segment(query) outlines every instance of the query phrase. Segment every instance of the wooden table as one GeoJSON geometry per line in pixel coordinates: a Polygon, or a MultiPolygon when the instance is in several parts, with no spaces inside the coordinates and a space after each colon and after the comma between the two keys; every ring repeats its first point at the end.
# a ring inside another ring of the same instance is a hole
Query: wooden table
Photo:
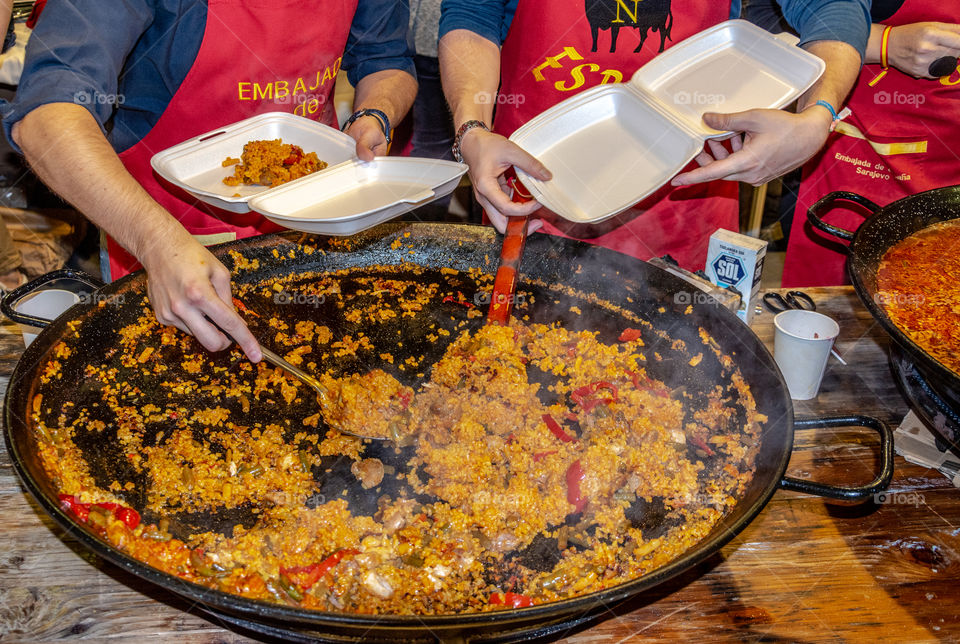
{"type": "MultiPolygon", "coordinates": [[[[603,621],[567,634],[570,642],[667,640],[828,641],[907,641],[960,640],[960,606],[956,581],[960,568],[960,492],[938,472],[915,466],[898,457],[889,498],[900,502],[852,507],[780,490],[759,517],[740,535],[707,562],[626,605],[614,606],[603,621]]],[[[250,640],[220,626],[183,600],[127,574],[85,551],[40,511],[18,483],[4,449],[0,455],[0,631],[1,641],[104,640],[148,642],[245,642],[250,640]]],[[[888,339],[848,288],[808,289],[822,311],[837,319],[842,330],[837,346],[849,366],[831,360],[820,395],[814,402],[796,404],[797,415],[869,414],[897,425],[908,409],[890,377],[886,355],[888,339]]],[[[853,430],[801,430],[797,436],[789,474],[835,483],[853,483],[869,481],[875,468],[873,432],[853,430]]],[[[5,323],[0,329],[0,373],[3,389],[23,346],[15,326],[5,323]]],[[[772,314],[762,313],[753,326],[764,342],[772,346],[772,314]]]]}

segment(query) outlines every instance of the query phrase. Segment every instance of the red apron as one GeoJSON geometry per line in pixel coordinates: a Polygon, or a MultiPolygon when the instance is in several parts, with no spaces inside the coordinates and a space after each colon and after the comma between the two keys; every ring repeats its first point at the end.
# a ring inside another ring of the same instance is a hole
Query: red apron
{"type": "MultiPolygon", "coordinates": [[[[281,230],[256,213],[234,214],[208,205],[154,176],[149,159],[157,152],[209,130],[265,112],[290,111],[336,126],[336,117],[331,96],[358,0],[209,0],[203,40],[194,63],[155,126],[141,141],[119,154],[123,164],[148,193],[206,245],[281,230]]],[[[138,262],[112,239],[107,239],[111,280],[139,268],[138,262]]]]}
{"type": "MultiPolygon", "coordinates": [[[[960,118],[960,70],[939,80],[915,79],[893,68],[871,88],[868,83],[882,71],[879,64],[864,66],[848,103],[852,113],[829,138],[825,148],[805,165],[788,243],[783,276],[783,287],[839,285],[849,283],[844,268],[846,256],[835,240],[812,228],[805,217],[812,204],[831,191],[844,190],[860,193],[882,206],[918,192],[960,183],[960,163],[953,147],[960,118]]],[[[901,9],[883,24],[895,26],[923,21],[958,22],[953,3],[928,0],[905,0],[901,9]]],[[[828,214],[826,221],[854,231],[863,222],[863,215],[839,206],[828,214]]]]}
{"type": "MultiPolygon", "coordinates": [[[[713,0],[588,0],[584,2],[558,2],[547,0],[520,0],[502,51],[501,84],[494,129],[506,137],[532,117],[580,91],[602,84],[629,80],[636,70],[662,50],[730,17],[730,3],[713,0]]],[[[703,269],[709,236],[717,227],[738,231],[737,183],[717,181],[678,189],[667,186],[620,215],[595,225],[575,225],[543,209],[537,214],[545,219],[544,232],[580,239],[643,259],[668,253],[689,269],[703,269]]]]}

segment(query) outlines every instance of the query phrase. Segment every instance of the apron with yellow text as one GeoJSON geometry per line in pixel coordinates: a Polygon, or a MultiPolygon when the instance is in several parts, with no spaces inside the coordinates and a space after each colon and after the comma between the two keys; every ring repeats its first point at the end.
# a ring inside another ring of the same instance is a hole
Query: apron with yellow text
{"type": "MultiPolygon", "coordinates": [[[[548,0],[520,0],[501,54],[501,84],[494,125],[495,132],[507,136],[540,112],[581,91],[602,84],[628,81],[636,70],[664,49],[730,17],[730,1],[690,0],[588,0],[577,2],[552,2],[548,0]]],[[[733,182],[717,181],[678,189],[666,186],[622,214],[594,225],[575,225],[542,209],[537,215],[545,219],[544,232],[575,238],[644,259],[669,253],[686,268],[703,269],[709,236],[716,228],[738,229],[737,185],[733,182]]]]}
{"type": "MultiPolygon", "coordinates": [[[[160,151],[205,132],[264,112],[287,111],[337,126],[331,95],[358,0],[209,0],[203,40],[194,63],[154,127],[141,141],[119,154],[126,168],[158,203],[165,208],[205,245],[248,237],[281,229],[254,212],[235,214],[205,204],[157,177],[150,166],[150,158],[160,151]]],[[[115,279],[140,267],[137,261],[111,238],[106,241],[110,262],[110,279],[115,279]]]]}
{"type": "MultiPolygon", "coordinates": [[[[870,86],[881,70],[880,64],[864,65],[847,105],[853,112],[830,136],[824,149],[805,164],[789,239],[783,275],[783,287],[840,285],[850,283],[844,269],[846,255],[836,241],[813,228],[807,221],[806,214],[811,205],[830,192],[840,190],[857,192],[882,206],[918,192],[960,183],[960,161],[955,146],[960,120],[960,69],[941,79],[916,79],[891,67],[886,75],[870,86]]],[[[928,0],[906,0],[901,8],[883,24],[895,26],[924,21],[957,23],[958,15],[951,3],[928,0]]],[[[863,221],[863,214],[839,206],[828,213],[826,221],[854,231],[863,221]]]]}

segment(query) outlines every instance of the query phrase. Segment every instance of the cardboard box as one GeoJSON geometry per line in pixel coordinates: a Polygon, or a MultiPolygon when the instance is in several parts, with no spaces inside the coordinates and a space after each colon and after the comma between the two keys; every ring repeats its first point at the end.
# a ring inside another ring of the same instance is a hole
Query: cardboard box
{"type": "Polygon", "coordinates": [[[710,280],[715,284],[722,287],[730,286],[739,291],[742,297],[740,309],[736,313],[747,325],[751,322],[760,285],[763,265],[767,247],[766,241],[743,235],[719,228],[710,238],[705,271],[710,280]]]}

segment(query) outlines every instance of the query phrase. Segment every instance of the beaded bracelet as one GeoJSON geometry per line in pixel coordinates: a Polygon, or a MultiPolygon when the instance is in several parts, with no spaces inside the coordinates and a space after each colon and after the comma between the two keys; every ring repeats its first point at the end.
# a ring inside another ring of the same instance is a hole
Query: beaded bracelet
{"type": "Polygon", "coordinates": [[[364,116],[374,116],[378,121],[384,134],[387,144],[391,144],[391,131],[389,119],[383,111],[371,108],[365,108],[356,111],[350,116],[342,126],[341,130],[344,131],[356,120],[364,116]]]}

